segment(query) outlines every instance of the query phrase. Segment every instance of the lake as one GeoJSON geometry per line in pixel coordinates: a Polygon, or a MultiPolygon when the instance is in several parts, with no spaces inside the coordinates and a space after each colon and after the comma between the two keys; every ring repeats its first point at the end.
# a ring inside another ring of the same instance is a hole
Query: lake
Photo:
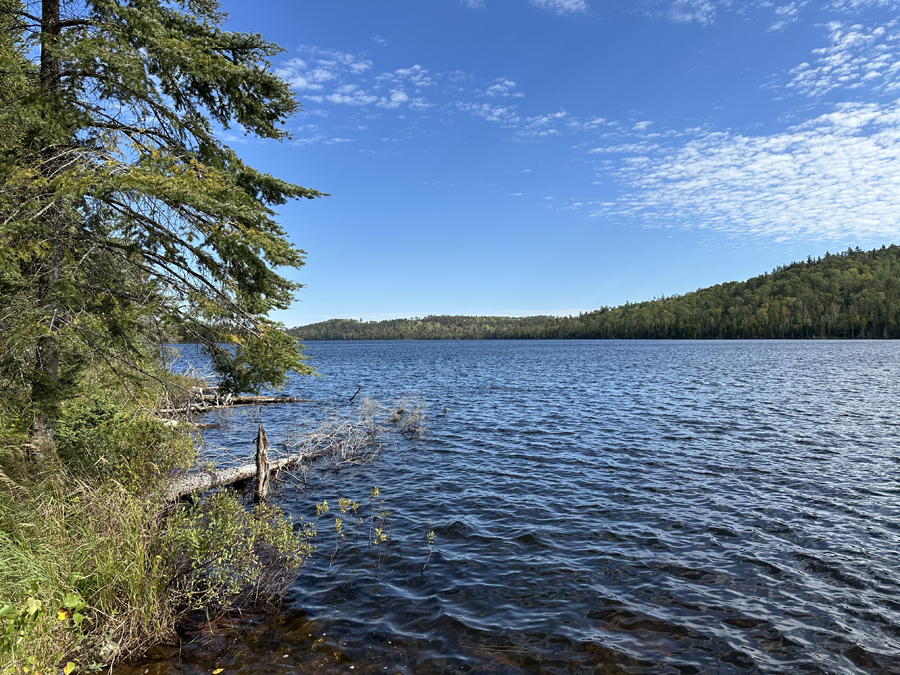
{"type": "Polygon", "coordinates": [[[314,518],[316,501],[359,500],[363,523],[354,522],[334,562],[333,512],[319,519],[318,554],[307,564],[280,614],[248,631],[224,632],[185,648],[179,657],[183,672],[273,673],[899,673],[900,665],[900,343],[893,341],[758,341],[734,342],[595,341],[420,341],[412,342],[318,342],[307,345],[321,378],[296,378],[285,390],[316,402],[237,411],[223,428],[204,432],[208,443],[249,459],[257,421],[263,423],[274,445],[335,409],[346,412],[354,392],[386,402],[407,395],[427,403],[429,436],[390,444],[373,463],[339,472],[313,473],[303,491],[291,484],[281,488],[282,507],[297,517],[314,518]],[[377,485],[390,542],[370,547],[371,489],[377,485]],[[435,532],[430,559],[426,535],[435,532]]]}

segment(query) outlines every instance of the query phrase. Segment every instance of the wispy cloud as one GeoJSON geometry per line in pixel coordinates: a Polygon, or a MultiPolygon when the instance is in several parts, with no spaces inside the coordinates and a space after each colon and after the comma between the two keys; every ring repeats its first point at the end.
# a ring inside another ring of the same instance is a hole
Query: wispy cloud
{"type": "Polygon", "coordinates": [[[833,0],[832,2],[826,3],[825,8],[830,10],[850,12],[857,12],[864,10],[875,8],[894,9],[900,8],[900,3],[895,0],[833,0]]]}
{"type": "Polygon", "coordinates": [[[774,8],[775,20],[768,28],[769,31],[781,31],[786,30],[787,26],[799,20],[801,9],[808,4],[808,0],[797,1],[774,8]]]}
{"type": "Polygon", "coordinates": [[[299,91],[322,91],[328,82],[340,81],[347,74],[356,76],[371,69],[372,61],[350,54],[331,49],[316,47],[301,47],[300,50],[307,58],[293,58],[282,63],[274,72],[290,83],[293,88],[299,91]]]}
{"type": "Polygon", "coordinates": [[[716,20],[716,10],[718,5],[730,6],[729,0],[646,0],[642,4],[644,11],[651,16],[662,18],[678,23],[685,23],[696,22],[707,26],[716,20]]]}
{"type": "Polygon", "coordinates": [[[594,130],[603,127],[613,127],[618,125],[617,122],[608,120],[602,117],[594,117],[586,119],[570,119],[565,125],[573,129],[588,131],[594,130]]]}
{"type": "Polygon", "coordinates": [[[787,89],[812,97],[819,97],[833,90],[866,88],[876,92],[887,93],[900,89],[900,31],[898,21],[883,26],[867,27],[857,24],[848,26],[839,22],[828,23],[830,46],[813,50],[814,59],[812,63],[804,62],[790,71],[791,80],[785,85],[787,89]]]}
{"type": "Polygon", "coordinates": [[[659,148],[658,144],[643,142],[637,142],[633,143],[614,144],[598,147],[588,150],[588,154],[639,154],[651,152],[659,148]]]}
{"type": "Polygon", "coordinates": [[[481,117],[490,122],[501,122],[508,125],[518,123],[520,119],[517,114],[515,106],[496,106],[486,103],[458,102],[457,105],[459,109],[477,116],[481,117]]]}
{"type": "Polygon", "coordinates": [[[380,35],[376,35],[371,38],[371,40],[380,46],[386,46],[390,43],[389,39],[381,37],[380,35]]]}
{"type": "Polygon", "coordinates": [[[695,228],[708,228],[740,235],[755,235],[787,240],[798,236],[828,239],[900,236],[900,102],[889,106],[870,104],[841,104],[832,112],[778,134],[755,137],[723,132],[706,133],[680,147],[632,157],[622,164],[617,177],[631,189],[630,193],[594,214],[600,216],[620,215],[644,218],[645,222],[695,228]]]}
{"type": "Polygon", "coordinates": [[[409,101],[409,97],[405,92],[398,90],[391,90],[389,99],[381,98],[383,99],[376,104],[380,107],[391,109],[398,108],[402,104],[409,101]]]}
{"type": "MultiPolygon", "coordinates": [[[[705,26],[713,25],[721,12],[747,16],[758,10],[773,13],[772,22],[769,27],[770,31],[784,30],[787,26],[799,19],[800,12],[811,0],[793,0],[785,4],[777,4],[772,0],[638,0],[638,6],[647,16],[679,23],[698,23],[705,26]]],[[[835,9],[832,5],[844,5],[844,11],[850,12],[853,5],[881,3],[888,4],[888,0],[837,0],[824,7],[835,9]]],[[[890,0],[890,4],[895,4],[898,0],[890,0]]]]}
{"type": "Polygon", "coordinates": [[[583,0],[531,0],[532,4],[539,8],[548,10],[561,15],[580,13],[588,11],[588,4],[583,0]]]}
{"type": "Polygon", "coordinates": [[[516,82],[505,78],[499,78],[491,83],[483,92],[484,96],[495,97],[509,97],[520,98],[524,97],[524,93],[518,91],[516,82]]]}
{"type": "Polygon", "coordinates": [[[538,116],[526,117],[517,133],[517,137],[521,139],[543,138],[563,133],[559,127],[563,121],[569,114],[565,111],[559,111],[554,113],[538,116]]]}
{"type": "MultiPolygon", "coordinates": [[[[550,11],[560,15],[566,15],[586,12],[589,6],[585,0],[528,0],[536,7],[550,11]]],[[[482,10],[486,9],[486,4],[485,0],[459,0],[460,4],[472,10],[482,10]]]]}
{"type": "Polygon", "coordinates": [[[376,77],[376,82],[381,83],[388,83],[394,85],[406,85],[417,88],[431,87],[435,85],[434,79],[429,75],[429,71],[417,64],[409,68],[398,69],[394,71],[380,75],[376,77]]]}
{"type": "Polygon", "coordinates": [[[319,95],[308,96],[308,100],[319,103],[326,101],[333,104],[341,104],[355,106],[362,106],[378,102],[380,98],[368,93],[357,85],[352,83],[338,86],[332,93],[323,96],[319,95]]]}
{"type": "Polygon", "coordinates": [[[358,107],[373,105],[386,109],[396,109],[405,105],[413,109],[423,110],[432,106],[423,96],[414,96],[424,89],[436,85],[427,70],[417,65],[380,74],[372,80],[367,76],[374,63],[365,57],[320,47],[304,46],[299,49],[305,58],[295,58],[287,60],[276,69],[276,73],[288,81],[293,88],[303,94],[306,101],[321,104],[346,105],[358,107]]]}

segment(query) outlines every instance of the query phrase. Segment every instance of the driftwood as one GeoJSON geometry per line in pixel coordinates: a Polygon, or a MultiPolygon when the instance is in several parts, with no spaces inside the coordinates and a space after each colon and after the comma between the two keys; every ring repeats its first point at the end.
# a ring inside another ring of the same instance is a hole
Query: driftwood
{"type": "Polygon", "coordinates": [[[200,430],[219,428],[220,424],[214,424],[194,423],[181,420],[171,419],[157,418],[162,424],[168,427],[181,427],[200,430]]]}
{"type": "Polygon", "coordinates": [[[212,395],[204,395],[202,398],[203,403],[220,407],[232,405],[249,405],[283,403],[312,402],[314,399],[305,399],[294,397],[266,396],[261,396],[239,395],[235,396],[229,395],[224,396],[212,395]]]}
{"type": "Polygon", "coordinates": [[[257,451],[256,462],[225,469],[191,472],[172,480],[168,486],[167,499],[173,501],[192,493],[256,479],[255,501],[265,501],[269,478],[280,470],[294,468],[299,464],[330,456],[336,465],[365,463],[377,454],[383,446],[378,437],[390,427],[406,438],[420,437],[427,432],[421,405],[407,401],[400,401],[391,408],[386,408],[365,399],[358,419],[348,419],[339,415],[297,441],[285,441],[284,446],[297,452],[273,461],[268,460],[268,445],[264,429],[259,425],[256,439],[257,451]]]}
{"type": "MultiPolygon", "coordinates": [[[[257,466],[255,462],[236,467],[206,471],[192,472],[175,479],[169,486],[167,493],[167,501],[175,501],[194,492],[200,492],[252,479],[257,476],[257,466]]],[[[268,475],[282,469],[289,468],[304,461],[315,459],[318,455],[314,453],[301,453],[288,456],[268,463],[268,475]]]]}
{"type": "Polygon", "coordinates": [[[244,406],[292,403],[304,403],[315,402],[314,399],[307,399],[295,397],[261,396],[203,395],[195,402],[179,407],[168,408],[159,410],[157,414],[202,413],[214,409],[244,406]]]}
{"type": "Polygon", "coordinates": [[[257,445],[256,460],[256,480],[254,490],[254,503],[265,502],[268,494],[269,480],[268,442],[262,425],[258,425],[258,434],[256,440],[257,445]]]}
{"type": "Polygon", "coordinates": [[[301,463],[314,460],[333,452],[332,448],[322,447],[293,454],[272,461],[268,460],[268,444],[263,426],[259,425],[256,439],[257,453],[255,462],[229,468],[190,472],[173,480],[168,487],[166,500],[173,502],[192,493],[204,491],[255,479],[254,502],[266,501],[270,477],[280,470],[292,468],[301,463]]]}

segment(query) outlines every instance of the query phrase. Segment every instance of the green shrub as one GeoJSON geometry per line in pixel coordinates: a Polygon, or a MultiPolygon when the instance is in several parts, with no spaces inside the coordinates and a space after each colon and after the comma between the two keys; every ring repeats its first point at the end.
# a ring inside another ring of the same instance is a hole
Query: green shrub
{"type": "Polygon", "coordinates": [[[94,393],[69,401],[63,406],[61,418],[55,432],[56,448],[60,458],[70,469],[87,478],[98,480],[112,479],[140,489],[158,485],[173,469],[191,466],[197,453],[192,440],[180,430],[171,426],[132,405],[125,405],[117,398],[120,393],[94,393]]]}
{"type": "Polygon", "coordinates": [[[293,523],[277,506],[259,504],[249,511],[242,505],[234,491],[223,490],[193,504],[179,508],[169,519],[161,542],[163,558],[173,564],[171,597],[176,606],[184,610],[199,609],[225,611],[238,607],[256,604],[280,597],[295,580],[303,563],[315,549],[309,541],[315,536],[315,529],[307,523],[295,530],[293,523]]]}

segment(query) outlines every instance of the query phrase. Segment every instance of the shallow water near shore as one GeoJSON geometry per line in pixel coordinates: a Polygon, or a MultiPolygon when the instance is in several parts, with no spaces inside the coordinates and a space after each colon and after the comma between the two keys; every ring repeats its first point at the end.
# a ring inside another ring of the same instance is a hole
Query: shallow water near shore
{"type": "Polygon", "coordinates": [[[334,557],[333,511],[319,520],[318,554],[306,566],[279,615],[235,626],[195,627],[194,642],[176,653],[162,649],[139,672],[308,673],[899,673],[900,654],[900,342],[461,341],[457,342],[320,342],[307,345],[321,378],[296,378],[285,390],[315,403],[263,407],[233,414],[230,425],[203,433],[207,442],[250,458],[256,423],[261,422],[274,445],[335,408],[346,411],[354,391],[384,401],[415,395],[428,405],[428,437],[392,444],[372,464],[335,473],[316,474],[306,493],[289,484],[280,489],[281,505],[296,517],[315,518],[315,502],[357,499],[362,522],[346,516],[347,536],[334,557]],[[372,509],[390,512],[384,523],[391,541],[370,547],[372,509]],[[376,485],[381,493],[373,505],[369,491],[376,485]],[[432,557],[425,538],[435,532],[432,557]]]}

